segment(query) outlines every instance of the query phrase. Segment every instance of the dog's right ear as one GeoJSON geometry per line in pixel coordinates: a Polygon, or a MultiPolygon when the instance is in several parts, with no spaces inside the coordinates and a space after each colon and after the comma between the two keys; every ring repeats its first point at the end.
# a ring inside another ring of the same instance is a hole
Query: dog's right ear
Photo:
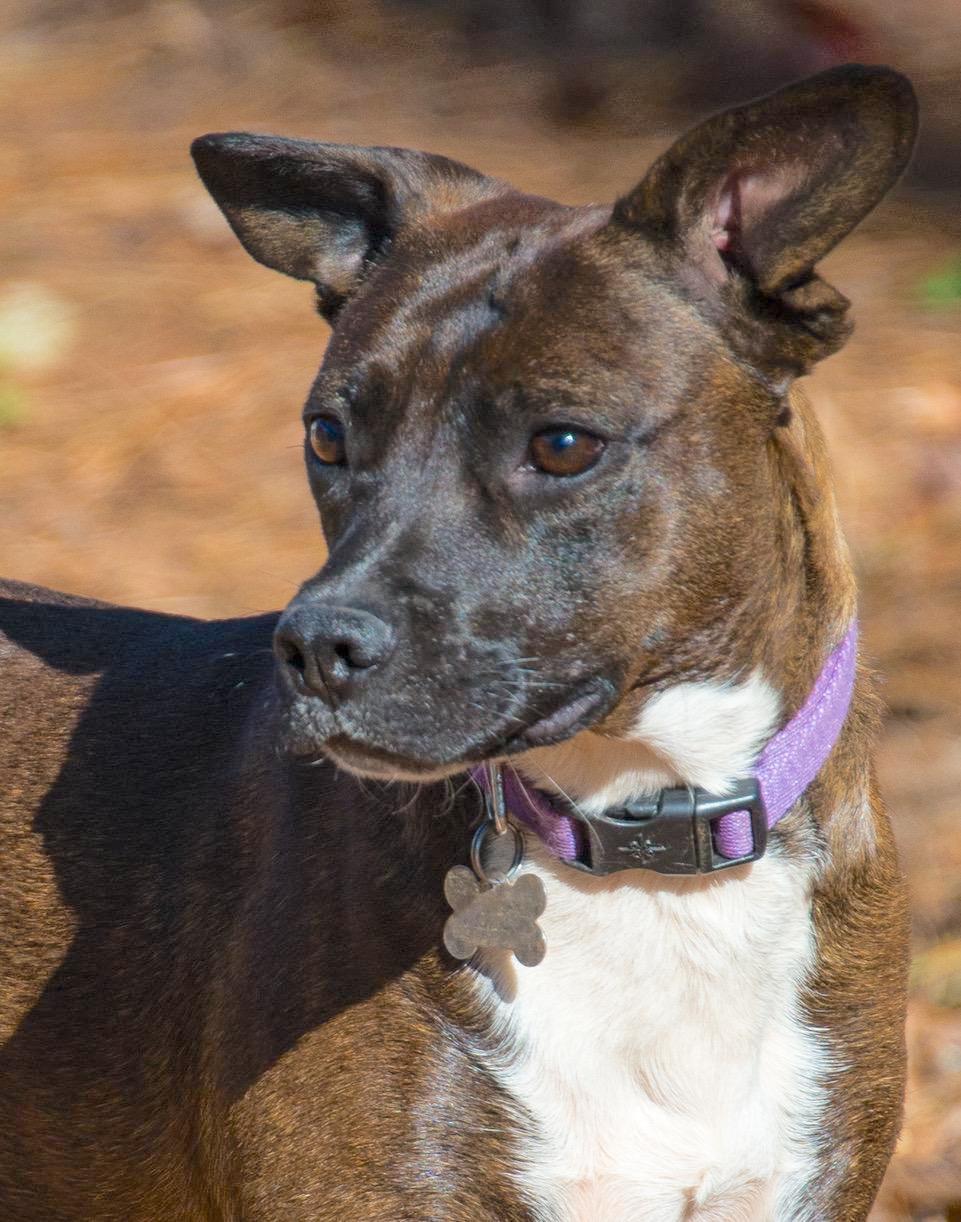
{"type": "Polygon", "coordinates": [[[190,147],[200,177],[226,217],[243,246],[257,261],[295,278],[314,281],[322,314],[331,321],[377,259],[384,254],[400,228],[422,213],[432,210],[450,211],[487,197],[504,187],[480,173],[444,157],[401,149],[347,146],[240,133],[202,135],[190,147]]]}

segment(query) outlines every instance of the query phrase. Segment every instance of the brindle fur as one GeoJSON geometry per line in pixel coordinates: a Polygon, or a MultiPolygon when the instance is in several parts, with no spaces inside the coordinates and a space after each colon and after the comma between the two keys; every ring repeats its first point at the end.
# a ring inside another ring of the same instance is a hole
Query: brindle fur
{"type": "MultiPolygon", "coordinates": [[[[442,158],[246,137],[207,138],[197,146],[198,167],[248,249],[267,264],[314,281],[335,332],[308,406],[349,411],[357,474],[310,469],[330,548],[330,561],[294,601],[298,616],[333,600],[392,616],[400,644],[380,673],[338,711],[298,690],[270,652],[276,616],[208,623],[117,608],[10,583],[0,587],[0,1215],[10,1222],[160,1219],[530,1219],[533,1207],[516,1188],[526,1129],[489,1070],[491,1033],[465,970],[441,953],[444,872],[464,856],[478,797],[463,785],[464,762],[526,749],[526,728],[577,688],[594,683],[593,724],[624,734],[648,695],[681,680],[734,676],[758,665],[795,710],[854,610],[854,590],[835,519],[821,434],[791,380],[844,341],[846,301],[816,277],[813,264],[879,199],[904,165],[914,129],[910,86],[886,70],[847,68],[707,124],[682,140],[615,209],[572,209],[524,195],[442,158]],[[563,485],[519,484],[497,464],[557,415],[598,427],[613,439],[597,473],[563,485]],[[723,261],[711,241],[710,213],[729,176],[742,176],[740,229],[723,261]],[[420,787],[357,779],[317,753],[322,741],[344,762],[374,772],[391,760],[420,787]],[[790,162],[774,212],[750,184],[786,151],[790,162]]],[[[904,1080],[905,907],[890,834],[872,779],[875,702],[865,675],[831,761],[774,838],[781,851],[815,854],[820,862],[812,905],[818,955],[806,1005],[833,1058],[809,1216],[846,1222],[866,1216],[897,1134],[904,1080]]]]}

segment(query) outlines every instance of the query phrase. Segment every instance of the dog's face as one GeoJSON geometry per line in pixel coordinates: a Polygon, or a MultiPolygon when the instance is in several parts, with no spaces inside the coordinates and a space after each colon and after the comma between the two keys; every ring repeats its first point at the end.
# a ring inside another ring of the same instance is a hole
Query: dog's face
{"type": "Polygon", "coordinates": [[[915,128],[911,88],[892,72],[851,68],[837,71],[711,121],[675,145],[615,208],[569,208],[523,195],[446,159],[394,150],[365,150],[246,136],[205,137],[194,146],[199,170],[245,245],[261,261],[314,283],[335,332],[304,411],[307,469],[329,547],[329,561],[288,606],[277,632],[278,660],[287,702],[287,745],[296,752],[327,751],[348,768],[381,776],[430,776],[563,739],[590,725],[618,733],[646,693],[669,681],[712,674],[713,661],[751,630],[759,592],[780,560],[778,500],[765,443],[787,419],[785,394],[792,378],[844,341],[846,301],[814,274],[814,263],[875,204],[903,167],[915,128]]]}
{"type": "Polygon", "coordinates": [[[603,718],[637,682],[648,680],[678,638],[690,638],[719,617],[718,598],[748,592],[754,575],[733,519],[747,509],[764,512],[755,469],[739,461],[730,432],[750,430],[759,449],[775,410],[759,391],[757,411],[741,406],[754,389],[694,311],[656,282],[655,271],[609,274],[624,258],[605,228],[609,215],[508,198],[475,205],[431,227],[431,246],[398,244],[364,293],[345,306],[305,410],[308,473],[330,549],[329,562],[294,602],[300,636],[318,604],[362,608],[390,626],[392,651],[335,708],[294,687],[294,718],[309,749],[317,735],[348,765],[431,770],[555,740],[603,718]]]}

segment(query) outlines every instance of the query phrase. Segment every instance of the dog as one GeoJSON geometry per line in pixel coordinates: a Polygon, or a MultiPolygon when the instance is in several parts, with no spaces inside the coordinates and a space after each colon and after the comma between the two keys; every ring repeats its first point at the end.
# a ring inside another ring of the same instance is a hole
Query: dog
{"type": "Polygon", "coordinates": [[[795,381],[848,337],[848,301],[816,274],[817,262],[870,211],[903,171],[915,137],[916,107],[910,84],[892,69],[846,65],[710,119],[679,139],[615,206],[562,207],[436,155],[236,134],[202,136],[192,150],[201,177],[249,254],[268,266],[312,283],[333,335],[304,411],[306,465],[329,556],[281,615],[209,623],[122,608],[5,582],[0,605],[0,1214],[6,1222],[221,1220],[787,1220],[865,1219],[896,1140],[904,1090],[905,897],[871,762],[878,711],[869,676],[857,669],[856,597],[819,430],[795,381]]]}

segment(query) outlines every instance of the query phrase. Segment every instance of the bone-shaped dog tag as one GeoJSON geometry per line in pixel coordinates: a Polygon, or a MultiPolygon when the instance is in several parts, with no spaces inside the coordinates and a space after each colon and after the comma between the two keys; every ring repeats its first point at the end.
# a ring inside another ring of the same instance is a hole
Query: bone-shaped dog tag
{"type": "Polygon", "coordinates": [[[445,923],[443,938],[447,950],[454,958],[469,959],[480,949],[502,949],[511,951],[522,965],[535,966],[543,959],[547,946],[536,920],[546,908],[546,894],[540,878],[532,874],[516,876],[524,857],[524,835],[508,821],[501,770],[497,764],[489,762],[485,766],[487,777],[485,800],[486,817],[474,833],[470,850],[471,869],[461,866],[453,867],[445,876],[445,895],[453,911],[445,923]]]}
{"type": "Polygon", "coordinates": [[[484,884],[467,866],[455,866],[446,874],[445,895],[453,910],[444,927],[443,940],[448,952],[457,959],[468,959],[480,949],[505,949],[511,951],[522,965],[534,966],[543,959],[547,947],[537,921],[546,906],[546,896],[542,880],[535,874],[523,874],[512,880],[484,884]]]}

